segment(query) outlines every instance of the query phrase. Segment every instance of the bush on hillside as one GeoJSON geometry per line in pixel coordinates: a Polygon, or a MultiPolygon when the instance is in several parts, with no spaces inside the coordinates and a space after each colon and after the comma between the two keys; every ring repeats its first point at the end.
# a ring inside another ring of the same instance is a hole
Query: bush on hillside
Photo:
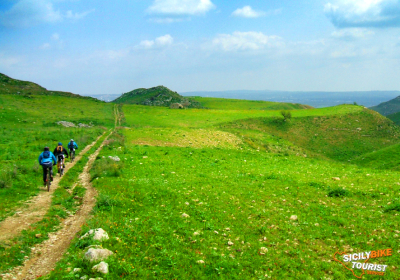
{"type": "Polygon", "coordinates": [[[283,111],[280,111],[280,113],[283,117],[284,118],[283,120],[285,121],[290,120],[292,116],[290,111],[285,110],[281,110],[283,111]]]}
{"type": "Polygon", "coordinates": [[[328,192],[328,196],[331,197],[346,197],[351,196],[351,193],[347,190],[340,188],[335,188],[328,192]]]}

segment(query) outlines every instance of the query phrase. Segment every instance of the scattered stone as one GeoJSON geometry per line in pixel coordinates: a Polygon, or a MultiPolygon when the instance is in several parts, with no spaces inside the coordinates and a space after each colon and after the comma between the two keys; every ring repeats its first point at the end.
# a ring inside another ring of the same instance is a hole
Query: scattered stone
{"type": "Polygon", "coordinates": [[[79,268],[75,268],[74,267],[73,272],[79,272],[83,269],[79,268]]]}
{"type": "Polygon", "coordinates": [[[105,274],[108,274],[109,272],[108,266],[109,267],[108,263],[103,262],[103,261],[98,264],[94,266],[93,266],[92,270],[95,271],[105,274]]]}
{"type": "Polygon", "coordinates": [[[265,247],[261,247],[259,250],[259,254],[261,255],[265,255],[268,251],[269,250],[265,247]]]}
{"type": "Polygon", "coordinates": [[[295,220],[299,220],[298,219],[297,215],[292,215],[290,218],[290,220],[297,221],[295,220]]]}
{"type": "Polygon", "coordinates": [[[37,238],[41,238],[42,236],[42,234],[35,234],[36,239],[37,238]]]}
{"type": "Polygon", "coordinates": [[[340,178],[338,177],[332,177],[332,180],[340,181],[340,178]]]}
{"type": "Polygon", "coordinates": [[[101,228],[97,228],[99,229],[92,229],[88,231],[88,232],[84,235],[79,239],[83,239],[89,237],[93,235],[93,240],[103,241],[104,240],[108,240],[109,238],[109,237],[106,231],[105,231],[101,228]]]}
{"type": "Polygon", "coordinates": [[[180,216],[183,218],[187,218],[190,217],[188,214],[184,213],[180,216]]]}
{"type": "Polygon", "coordinates": [[[199,232],[194,232],[193,235],[196,236],[200,234],[199,232]]]}
{"type": "Polygon", "coordinates": [[[76,127],[76,125],[74,123],[65,121],[60,121],[56,123],[59,125],[61,125],[65,127],[76,127]]]}
{"type": "Polygon", "coordinates": [[[230,241],[229,242],[228,240],[227,245],[230,246],[234,245],[234,243],[230,241]]]}
{"type": "Polygon", "coordinates": [[[109,156],[110,159],[114,161],[119,162],[120,160],[121,159],[117,156],[109,156]]]}
{"type": "Polygon", "coordinates": [[[85,276],[80,277],[80,280],[88,280],[89,279],[88,275],[83,275],[85,276]]]}
{"type": "Polygon", "coordinates": [[[103,260],[112,255],[113,255],[113,252],[107,249],[98,249],[90,248],[85,254],[84,258],[92,262],[93,261],[103,260]]]}
{"type": "Polygon", "coordinates": [[[94,125],[83,124],[85,123],[79,123],[78,126],[79,127],[89,128],[93,126],[94,125]]]}
{"type": "Polygon", "coordinates": [[[205,260],[198,260],[197,263],[202,264],[206,263],[203,261],[205,260]]]}

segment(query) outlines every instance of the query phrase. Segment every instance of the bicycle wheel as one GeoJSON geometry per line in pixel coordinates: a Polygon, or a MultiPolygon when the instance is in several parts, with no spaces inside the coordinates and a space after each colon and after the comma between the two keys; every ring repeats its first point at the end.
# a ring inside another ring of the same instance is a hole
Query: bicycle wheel
{"type": "Polygon", "coordinates": [[[50,191],[51,180],[51,176],[50,171],[49,169],[47,173],[46,183],[48,192],[50,191]]]}

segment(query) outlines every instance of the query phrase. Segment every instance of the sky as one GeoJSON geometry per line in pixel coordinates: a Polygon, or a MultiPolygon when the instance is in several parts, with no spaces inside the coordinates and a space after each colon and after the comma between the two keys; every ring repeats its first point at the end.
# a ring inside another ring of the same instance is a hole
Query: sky
{"type": "Polygon", "coordinates": [[[121,94],[137,88],[146,88],[163,85],[176,92],[239,90],[333,91],[400,90],[400,0],[178,0],[0,0],[0,72],[16,79],[32,81],[50,90],[67,91],[83,95],[108,94],[121,94]]]}

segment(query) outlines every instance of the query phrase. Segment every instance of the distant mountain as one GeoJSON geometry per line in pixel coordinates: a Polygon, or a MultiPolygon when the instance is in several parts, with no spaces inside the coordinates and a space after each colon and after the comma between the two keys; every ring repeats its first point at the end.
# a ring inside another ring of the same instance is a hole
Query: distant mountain
{"type": "Polygon", "coordinates": [[[116,99],[122,95],[120,94],[94,94],[90,95],[90,96],[95,98],[106,102],[110,102],[116,99]]]}
{"type": "Polygon", "coordinates": [[[335,106],[341,104],[353,104],[354,102],[365,107],[370,107],[394,98],[400,95],[400,91],[368,91],[346,92],[314,92],[280,91],[258,90],[237,90],[235,91],[212,91],[208,92],[202,91],[180,93],[184,96],[192,96],[211,97],[228,98],[254,100],[293,103],[306,104],[317,108],[335,106]]]}
{"type": "Polygon", "coordinates": [[[180,95],[176,92],[172,91],[166,87],[162,86],[158,86],[147,89],[143,88],[136,89],[126,93],[112,101],[113,103],[133,104],[153,106],[161,106],[168,107],[174,104],[180,104],[184,107],[189,108],[197,108],[201,107],[200,103],[194,101],[189,98],[186,98],[180,95]]]}
{"type": "Polygon", "coordinates": [[[386,102],[384,102],[376,106],[375,106],[369,108],[375,111],[376,111],[385,116],[387,116],[400,112],[400,96],[397,96],[397,97],[393,99],[386,102]]]}
{"type": "Polygon", "coordinates": [[[32,82],[19,80],[11,78],[1,73],[0,74],[0,94],[5,94],[22,95],[28,97],[34,95],[50,95],[63,96],[77,98],[89,99],[99,101],[101,101],[97,99],[92,97],[75,94],[69,92],[55,91],[50,91],[43,87],[37,84],[32,82]]]}

